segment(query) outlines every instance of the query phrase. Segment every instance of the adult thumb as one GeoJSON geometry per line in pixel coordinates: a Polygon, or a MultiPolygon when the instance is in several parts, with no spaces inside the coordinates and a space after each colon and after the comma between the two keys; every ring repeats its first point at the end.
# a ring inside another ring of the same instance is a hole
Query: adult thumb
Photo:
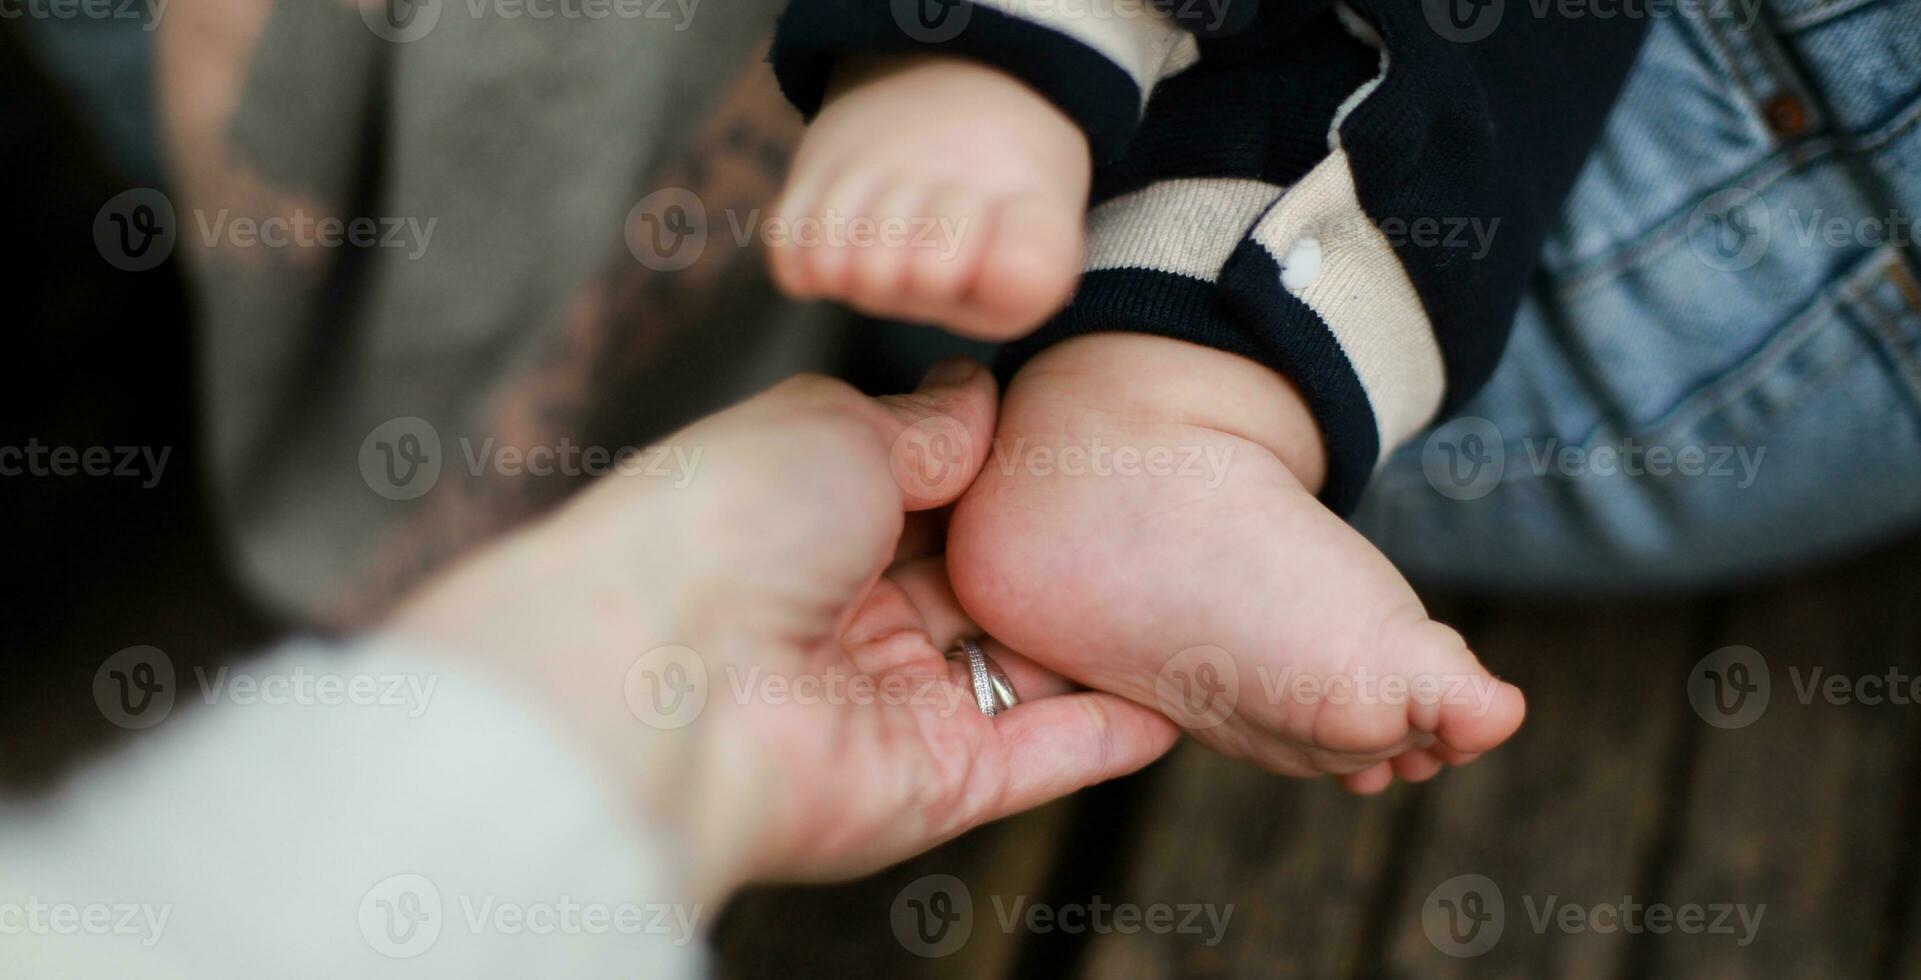
{"type": "Polygon", "coordinates": [[[939,507],[955,501],[972,483],[988,456],[997,415],[997,389],[991,373],[980,362],[956,357],[933,366],[913,393],[876,398],[876,422],[890,446],[889,466],[902,495],[903,509],[911,511],[939,507]]]}

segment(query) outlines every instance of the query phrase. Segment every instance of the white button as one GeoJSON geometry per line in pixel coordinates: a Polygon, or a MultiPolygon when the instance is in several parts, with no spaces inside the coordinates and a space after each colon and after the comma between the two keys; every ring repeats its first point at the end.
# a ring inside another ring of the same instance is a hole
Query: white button
{"type": "Polygon", "coordinates": [[[1323,255],[1320,241],[1312,237],[1299,239],[1289,250],[1283,260],[1280,280],[1283,287],[1291,292],[1297,293],[1317,280],[1322,271],[1323,255]]]}

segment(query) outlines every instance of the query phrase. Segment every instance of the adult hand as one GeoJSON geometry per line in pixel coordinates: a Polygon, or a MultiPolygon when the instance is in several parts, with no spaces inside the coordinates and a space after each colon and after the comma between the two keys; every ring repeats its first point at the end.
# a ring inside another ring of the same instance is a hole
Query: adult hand
{"type": "Polygon", "coordinates": [[[938,510],[968,486],[987,458],[997,394],[989,374],[971,361],[938,366],[914,394],[873,400],[827,378],[799,377],[671,436],[664,444],[694,466],[685,486],[637,473],[608,476],[554,516],[489,549],[428,588],[399,614],[391,631],[486,666],[546,704],[686,846],[694,889],[714,895],[750,878],[811,879],[854,875],[899,860],[978,825],[1142,767],[1172,746],[1177,730],[1155,712],[1113,695],[1082,691],[991,640],[986,651],[1009,675],[1023,703],[990,719],[978,712],[964,668],[943,655],[974,630],[946,585],[938,510]]]}

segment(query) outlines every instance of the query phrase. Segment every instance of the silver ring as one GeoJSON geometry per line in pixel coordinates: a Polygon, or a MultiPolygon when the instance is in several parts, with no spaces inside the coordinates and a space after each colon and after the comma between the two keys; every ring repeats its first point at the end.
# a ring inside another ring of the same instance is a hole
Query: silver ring
{"type": "Polygon", "coordinates": [[[973,686],[977,707],[983,715],[991,717],[1018,704],[1019,698],[1011,681],[999,665],[988,656],[977,641],[971,638],[962,638],[959,642],[959,651],[948,655],[950,659],[965,659],[973,686]]]}

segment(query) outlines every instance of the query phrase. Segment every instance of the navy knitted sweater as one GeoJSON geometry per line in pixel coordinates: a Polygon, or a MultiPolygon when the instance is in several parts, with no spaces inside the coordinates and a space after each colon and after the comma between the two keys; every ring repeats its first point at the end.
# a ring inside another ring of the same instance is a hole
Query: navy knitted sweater
{"type": "Polygon", "coordinates": [[[936,52],[979,59],[1022,79],[1074,119],[1087,136],[1096,162],[1085,273],[1070,307],[1003,353],[1008,367],[1066,336],[1095,331],[1136,331],[1178,338],[1247,356],[1279,370],[1299,387],[1321,428],[1330,459],[1323,500],[1346,514],[1385,454],[1475,393],[1497,362],[1543,236],[1596,138],[1639,46],[1647,19],[1556,0],[958,0],[792,0],[776,31],[772,62],[785,95],[807,116],[817,112],[836,58],[846,55],[936,52]]]}

